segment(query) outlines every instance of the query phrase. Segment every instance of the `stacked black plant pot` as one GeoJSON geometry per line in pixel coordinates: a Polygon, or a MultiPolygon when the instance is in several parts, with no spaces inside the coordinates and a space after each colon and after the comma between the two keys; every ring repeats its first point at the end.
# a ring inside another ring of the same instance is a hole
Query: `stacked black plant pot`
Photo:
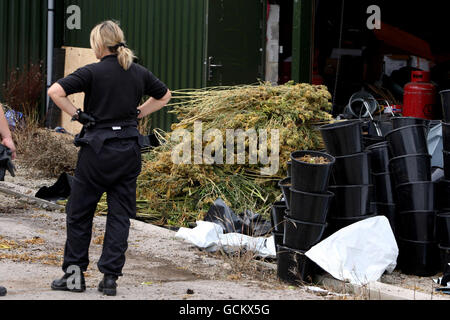
{"type": "Polygon", "coordinates": [[[371,154],[371,173],[375,191],[374,202],[372,203],[373,209],[378,215],[387,216],[394,234],[396,229],[396,215],[395,192],[395,187],[389,167],[390,155],[388,143],[385,141],[370,146],[365,150],[371,154]]]}
{"type": "Polygon", "coordinates": [[[442,123],[443,145],[444,167],[444,178],[436,183],[437,194],[436,199],[436,204],[439,211],[436,222],[437,226],[437,235],[441,257],[441,265],[440,269],[444,272],[444,276],[442,282],[443,285],[447,285],[450,280],[450,198],[450,90],[446,90],[441,92],[443,112],[444,117],[442,123]]]}
{"type": "Polygon", "coordinates": [[[387,134],[386,137],[392,157],[389,163],[390,169],[395,182],[397,199],[396,200],[397,210],[395,230],[399,248],[398,266],[402,273],[420,276],[431,276],[436,274],[439,264],[439,251],[436,236],[436,218],[434,184],[431,179],[431,157],[428,151],[427,139],[428,129],[428,121],[423,119],[409,118],[393,118],[394,130],[387,134]]]}
{"type": "Polygon", "coordinates": [[[283,243],[277,247],[278,277],[282,280],[290,283],[313,282],[316,273],[322,271],[316,264],[306,257],[305,253],[322,240],[327,226],[326,222],[331,201],[334,196],[328,189],[330,177],[335,158],[325,153],[312,151],[298,151],[291,155],[291,180],[292,185],[290,189],[289,202],[285,217],[283,243]],[[314,158],[322,158],[325,163],[311,163],[303,160],[308,156],[314,158]]]}
{"type": "Polygon", "coordinates": [[[374,185],[372,183],[370,153],[364,150],[362,130],[362,122],[358,120],[351,121],[345,121],[323,126],[320,129],[326,148],[327,152],[336,158],[336,162],[333,168],[330,191],[335,194],[332,204],[328,221],[329,225],[327,235],[331,235],[343,228],[371,217],[375,216],[372,205],[374,194],[374,185]]]}

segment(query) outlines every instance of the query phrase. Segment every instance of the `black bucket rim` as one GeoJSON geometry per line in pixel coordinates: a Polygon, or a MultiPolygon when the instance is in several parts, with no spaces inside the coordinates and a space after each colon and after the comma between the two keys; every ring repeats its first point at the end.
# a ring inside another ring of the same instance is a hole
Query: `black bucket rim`
{"type": "Polygon", "coordinates": [[[385,176],[389,175],[390,176],[392,175],[391,172],[376,173],[372,172],[371,171],[372,176],[378,177],[379,176],[385,176]]]}
{"type": "Polygon", "coordinates": [[[303,151],[296,151],[292,152],[290,156],[291,158],[292,164],[294,163],[305,164],[305,165],[317,167],[328,166],[334,165],[336,161],[335,157],[327,153],[319,151],[305,150],[303,151]],[[294,154],[301,154],[299,153],[310,154],[320,156],[327,158],[330,162],[323,164],[314,164],[301,161],[294,158],[294,154]]]}
{"type": "Polygon", "coordinates": [[[340,218],[330,217],[330,220],[333,221],[351,221],[353,220],[358,221],[362,221],[371,218],[379,216],[379,215],[375,213],[371,213],[373,214],[367,215],[356,217],[348,217],[340,218]]]}
{"type": "Polygon", "coordinates": [[[278,186],[281,187],[285,187],[285,188],[289,186],[281,184],[285,181],[291,181],[292,183],[292,177],[286,177],[288,178],[283,178],[283,179],[279,181],[278,186]]]}
{"type": "Polygon", "coordinates": [[[291,252],[303,255],[305,255],[307,251],[300,250],[291,248],[286,246],[287,245],[277,245],[278,248],[280,252],[285,252],[280,250],[282,249],[288,252],[291,252]]]}
{"type": "Polygon", "coordinates": [[[304,225],[315,226],[319,227],[319,226],[324,228],[328,227],[328,223],[322,224],[307,222],[302,221],[294,219],[289,216],[287,216],[286,219],[286,221],[290,221],[296,223],[302,224],[304,225]]]}
{"type": "Polygon", "coordinates": [[[389,164],[390,164],[396,160],[398,160],[404,158],[414,157],[425,156],[428,158],[432,159],[432,156],[429,154],[421,153],[423,154],[411,154],[395,157],[391,159],[390,158],[389,164]]]}
{"type": "Polygon", "coordinates": [[[446,247],[441,245],[440,243],[438,246],[440,250],[449,250],[450,252],[450,247],[446,247]]]}
{"type": "Polygon", "coordinates": [[[277,201],[273,203],[272,206],[273,207],[285,207],[287,208],[285,201],[277,201]]]}
{"type": "Polygon", "coordinates": [[[391,118],[390,121],[394,121],[396,119],[407,119],[416,120],[431,121],[431,120],[425,118],[415,117],[409,117],[403,116],[399,117],[395,116],[391,118]]]}
{"type": "Polygon", "coordinates": [[[434,241],[418,241],[410,240],[399,237],[398,236],[398,240],[403,242],[408,243],[424,245],[438,245],[439,243],[440,242],[434,241]]]}
{"type": "Polygon", "coordinates": [[[322,198],[330,198],[335,196],[335,194],[330,191],[325,192],[327,193],[320,194],[322,193],[317,193],[305,192],[297,190],[292,187],[291,186],[290,191],[294,193],[302,194],[310,196],[314,196],[322,198]]]}
{"type": "Polygon", "coordinates": [[[338,121],[333,123],[327,124],[319,127],[320,132],[321,131],[325,131],[332,130],[339,128],[344,128],[348,126],[355,125],[353,124],[358,123],[362,124],[364,122],[358,119],[354,119],[352,120],[338,121]]]}
{"type": "Polygon", "coordinates": [[[435,182],[429,181],[421,181],[417,182],[411,182],[400,184],[396,186],[396,189],[400,189],[398,188],[403,187],[409,185],[413,185],[418,184],[416,185],[423,184],[429,184],[434,186],[435,184],[435,182]]]}
{"type": "Polygon", "coordinates": [[[272,235],[275,236],[280,236],[280,237],[284,236],[284,232],[280,232],[272,231],[272,235]]]}
{"type": "Polygon", "coordinates": [[[389,146],[389,143],[386,141],[382,142],[381,142],[367,147],[366,150],[369,151],[376,149],[387,147],[389,146]]]}
{"type": "Polygon", "coordinates": [[[336,156],[335,159],[337,160],[342,159],[346,159],[355,157],[355,158],[364,154],[368,156],[370,156],[370,152],[368,151],[363,151],[361,152],[349,155],[340,156],[336,156]]]}
{"type": "Polygon", "coordinates": [[[437,212],[436,217],[445,218],[450,218],[450,210],[448,211],[438,211],[438,214],[437,212]]]}
{"type": "Polygon", "coordinates": [[[399,215],[416,214],[432,214],[437,215],[437,212],[439,211],[433,210],[416,210],[412,211],[403,211],[398,213],[399,215]]]}
{"type": "Polygon", "coordinates": [[[369,188],[373,188],[376,186],[373,184],[366,184],[364,185],[333,185],[329,186],[329,189],[339,189],[337,188],[344,189],[352,189],[361,188],[362,190],[362,187],[369,188]]]}
{"type": "Polygon", "coordinates": [[[400,131],[415,127],[424,127],[422,128],[427,129],[427,126],[425,125],[411,125],[407,126],[395,129],[386,134],[386,139],[391,135],[399,131],[400,131]]]}
{"type": "Polygon", "coordinates": [[[438,93],[441,94],[445,93],[450,92],[450,89],[445,89],[447,90],[443,90],[438,93]]]}
{"type": "Polygon", "coordinates": [[[398,205],[395,203],[391,203],[375,202],[371,202],[371,205],[377,205],[390,206],[390,207],[394,206],[394,207],[398,205]]]}

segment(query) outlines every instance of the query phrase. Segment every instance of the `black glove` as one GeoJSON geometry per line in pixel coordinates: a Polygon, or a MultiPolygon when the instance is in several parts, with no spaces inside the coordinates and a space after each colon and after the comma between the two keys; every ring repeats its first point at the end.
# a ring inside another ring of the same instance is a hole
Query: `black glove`
{"type": "Polygon", "coordinates": [[[78,108],[77,113],[72,119],[72,121],[77,121],[83,125],[87,128],[89,128],[95,126],[96,122],[96,121],[93,117],[88,114],[84,112],[80,109],[79,110],[78,108]]]}
{"type": "Polygon", "coordinates": [[[11,174],[11,176],[15,177],[15,168],[11,160],[12,153],[10,149],[0,144],[0,181],[4,181],[6,170],[11,174]]]}

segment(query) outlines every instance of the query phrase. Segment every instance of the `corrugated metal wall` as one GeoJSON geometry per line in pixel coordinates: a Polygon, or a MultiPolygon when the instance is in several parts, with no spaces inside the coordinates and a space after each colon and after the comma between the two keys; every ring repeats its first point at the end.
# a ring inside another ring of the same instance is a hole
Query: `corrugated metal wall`
{"type": "Polygon", "coordinates": [[[10,72],[17,68],[21,69],[30,62],[35,64],[41,61],[45,63],[46,51],[46,28],[47,8],[45,0],[0,0],[0,84],[4,84],[10,72]]]}
{"type": "MultiPolygon", "coordinates": [[[[205,86],[203,71],[205,36],[206,0],[64,0],[65,6],[77,5],[81,8],[82,30],[69,30],[65,27],[64,40],[64,46],[89,47],[89,35],[91,30],[97,23],[109,19],[118,20],[126,35],[129,46],[134,50],[141,64],[148,68],[173,90],[184,88],[199,88],[205,86]]],[[[164,110],[153,116],[152,121],[152,126],[167,130],[175,120],[174,116],[164,110]]]]}

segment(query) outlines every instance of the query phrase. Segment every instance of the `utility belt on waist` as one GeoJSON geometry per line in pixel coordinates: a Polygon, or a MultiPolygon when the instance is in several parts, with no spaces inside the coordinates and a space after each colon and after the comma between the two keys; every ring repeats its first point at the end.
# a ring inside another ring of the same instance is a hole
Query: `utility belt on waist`
{"type": "Polygon", "coordinates": [[[121,128],[128,127],[137,127],[138,125],[137,121],[135,120],[126,120],[124,121],[109,121],[96,123],[96,124],[87,128],[87,130],[104,129],[110,128],[114,130],[115,129],[120,130],[121,128]]]}

